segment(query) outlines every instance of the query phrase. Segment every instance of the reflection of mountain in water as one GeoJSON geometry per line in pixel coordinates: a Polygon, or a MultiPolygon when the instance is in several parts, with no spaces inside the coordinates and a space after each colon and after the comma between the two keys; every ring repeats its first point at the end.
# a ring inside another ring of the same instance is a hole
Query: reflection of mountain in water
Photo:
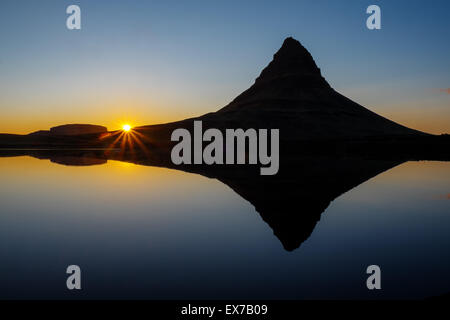
{"type": "Polygon", "coordinates": [[[329,206],[330,202],[340,195],[378,174],[398,164],[398,162],[390,161],[370,161],[358,159],[306,158],[298,159],[296,164],[277,176],[266,179],[260,176],[247,179],[237,179],[237,177],[216,177],[221,181],[231,187],[234,191],[254,205],[256,210],[269,225],[282,243],[285,249],[289,251],[296,249],[310,236],[323,211],[329,206]]]}
{"type": "Polygon", "coordinates": [[[50,159],[52,162],[64,165],[75,166],[87,166],[103,164],[107,162],[105,159],[100,159],[87,155],[87,156],[79,158],[78,157],[70,156],[57,156],[53,157],[50,159]]]}
{"type": "Polygon", "coordinates": [[[22,150],[13,150],[3,151],[2,152],[0,148],[0,156],[15,156],[28,155],[40,159],[48,159],[52,162],[63,165],[72,166],[84,166],[99,165],[104,164],[108,161],[105,155],[105,150],[52,150],[48,149],[22,150]]]}
{"type": "Polygon", "coordinates": [[[134,157],[122,155],[120,151],[91,150],[81,151],[59,151],[43,150],[3,152],[3,156],[28,155],[41,159],[49,159],[53,162],[66,165],[75,165],[79,166],[105,163],[107,159],[111,159],[137,163],[142,165],[166,167],[190,172],[217,179],[227,185],[243,198],[250,202],[279,239],[286,250],[290,251],[299,247],[311,234],[322,213],[335,198],[372,177],[402,162],[394,160],[371,160],[355,157],[295,156],[281,156],[280,172],[274,176],[259,176],[259,167],[253,166],[175,166],[170,161],[170,156],[161,154],[139,160],[134,157]]]}
{"type": "Polygon", "coordinates": [[[105,132],[106,128],[89,125],[68,125],[49,132],[41,131],[28,135],[0,134],[0,148],[62,148],[66,149],[95,148],[117,148],[121,150],[49,151],[5,151],[8,155],[25,154],[50,159],[54,162],[69,165],[89,165],[103,163],[107,158],[146,165],[168,167],[199,174],[220,180],[253,204],[262,217],[272,228],[287,250],[294,250],[310,235],[321,214],[336,197],[379,173],[407,160],[450,160],[450,137],[429,135],[403,126],[378,115],[333,90],[324,78],[309,52],[296,40],[288,38],[252,86],[219,111],[206,114],[200,117],[166,124],[139,127],[127,134],[119,132],[105,132]],[[174,129],[185,128],[192,131],[193,120],[201,120],[204,128],[232,129],[243,128],[266,129],[275,128],[280,130],[280,170],[276,176],[259,176],[259,168],[247,165],[205,166],[194,165],[174,166],[170,160],[170,151],[173,143],[170,138],[174,129]]]}

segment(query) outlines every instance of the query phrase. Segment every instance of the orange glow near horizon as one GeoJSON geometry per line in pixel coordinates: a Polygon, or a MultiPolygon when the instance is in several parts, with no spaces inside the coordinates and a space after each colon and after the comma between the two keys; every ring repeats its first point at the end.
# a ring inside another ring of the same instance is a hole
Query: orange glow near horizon
{"type": "MultiPolygon", "coordinates": [[[[117,130],[124,131],[124,125],[129,125],[131,130],[139,126],[158,124],[181,120],[201,115],[210,111],[215,111],[219,109],[210,106],[203,109],[190,109],[184,104],[169,106],[163,103],[157,106],[153,105],[145,106],[141,103],[130,101],[120,100],[113,104],[98,105],[88,104],[80,108],[71,108],[70,112],[50,109],[46,112],[39,113],[40,107],[26,112],[19,107],[9,108],[2,115],[0,122],[0,133],[27,134],[40,130],[48,130],[54,126],[73,123],[82,123],[106,126],[109,131],[117,130]]],[[[450,112],[444,103],[440,101],[435,105],[426,101],[411,101],[394,104],[384,103],[374,106],[370,103],[362,103],[372,111],[398,123],[411,128],[434,134],[450,133],[450,112]]],[[[224,105],[217,102],[217,106],[224,105]]],[[[354,99],[358,101],[362,99],[354,99]]]]}

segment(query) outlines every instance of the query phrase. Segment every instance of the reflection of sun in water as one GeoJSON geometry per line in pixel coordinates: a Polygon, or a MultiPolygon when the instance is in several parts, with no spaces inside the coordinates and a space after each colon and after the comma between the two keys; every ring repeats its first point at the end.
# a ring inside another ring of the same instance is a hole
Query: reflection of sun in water
{"type": "Polygon", "coordinates": [[[131,126],[128,124],[124,124],[122,127],[123,131],[128,132],[131,130],[131,126]]]}

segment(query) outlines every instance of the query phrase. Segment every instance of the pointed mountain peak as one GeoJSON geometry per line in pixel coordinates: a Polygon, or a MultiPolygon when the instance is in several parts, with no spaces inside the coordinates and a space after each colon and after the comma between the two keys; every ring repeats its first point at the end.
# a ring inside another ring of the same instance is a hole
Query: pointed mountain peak
{"type": "Polygon", "coordinates": [[[308,78],[317,78],[315,82],[319,80],[320,84],[328,87],[328,85],[321,75],[320,71],[311,55],[306,48],[302,46],[300,42],[291,37],[287,37],[284,41],[280,49],[274,54],[273,59],[267,67],[261,72],[260,76],[256,79],[255,84],[259,83],[287,77],[308,78]]]}
{"type": "Polygon", "coordinates": [[[278,57],[299,56],[310,56],[309,52],[303,47],[299,41],[291,37],[287,37],[284,41],[281,47],[278,51],[274,56],[274,59],[278,57]]]}

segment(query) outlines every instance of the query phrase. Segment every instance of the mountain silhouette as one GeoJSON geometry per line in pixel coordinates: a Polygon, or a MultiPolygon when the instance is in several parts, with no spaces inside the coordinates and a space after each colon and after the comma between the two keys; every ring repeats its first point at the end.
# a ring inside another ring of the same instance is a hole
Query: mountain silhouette
{"type": "Polygon", "coordinates": [[[255,81],[253,85],[238,96],[226,106],[215,112],[209,113],[199,117],[161,125],[146,126],[135,129],[141,130],[150,135],[155,135],[160,140],[168,140],[169,134],[176,127],[191,129],[194,120],[202,120],[204,128],[216,128],[220,129],[231,128],[273,128],[280,129],[280,140],[287,141],[337,139],[359,139],[388,136],[392,137],[423,136],[428,134],[408,128],[378,115],[335,91],[324,78],[310,53],[296,40],[292,38],[287,38],[272,60],[255,81]]]}
{"type": "Polygon", "coordinates": [[[207,122],[225,123],[229,126],[272,128],[280,128],[280,139],[285,140],[290,140],[365,137],[388,135],[392,136],[425,134],[418,131],[410,129],[382,117],[345,97],[334,90],[323,77],[311,55],[298,41],[292,38],[287,38],[270,63],[261,73],[252,86],[237,97],[229,104],[215,113],[209,114],[199,118],[207,122]]]}

